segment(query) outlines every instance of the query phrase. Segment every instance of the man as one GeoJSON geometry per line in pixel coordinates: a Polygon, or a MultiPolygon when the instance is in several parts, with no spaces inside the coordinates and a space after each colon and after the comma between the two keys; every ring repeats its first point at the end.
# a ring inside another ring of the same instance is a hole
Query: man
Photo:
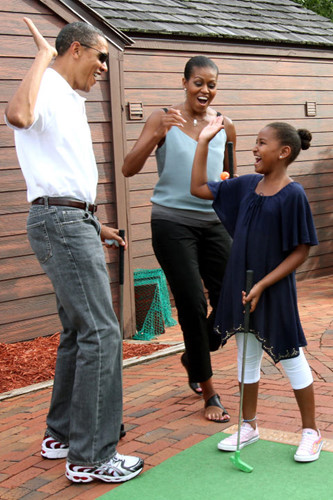
{"type": "Polygon", "coordinates": [[[121,425],[122,407],[122,359],[119,326],[113,308],[108,276],[102,244],[106,240],[114,240],[117,244],[125,245],[117,230],[101,225],[94,214],[97,182],[97,170],[83,98],[74,90],[90,91],[96,80],[107,68],[108,44],[102,32],[87,24],[79,22],[66,25],[58,34],[55,50],[41,35],[30,19],[24,18],[38,49],[34,62],[7,107],[5,112],[7,124],[15,130],[15,140],[18,159],[26,181],[28,201],[32,203],[27,224],[29,241],[40,263],[52,282],[56,296],[59,316],[63,326],[58,353],[52,398],[47,420],[47,429],[42,445],[42,456],[51,459],[67,457],[66,477],[73,482],[89,482],[96,478],[106,482],[122,482],[137,476],[143,468],[143,461],[137,457],[119,455],[116,450],[121,425]],[[55,56],[52,68],[47,67],[55,56]]]}

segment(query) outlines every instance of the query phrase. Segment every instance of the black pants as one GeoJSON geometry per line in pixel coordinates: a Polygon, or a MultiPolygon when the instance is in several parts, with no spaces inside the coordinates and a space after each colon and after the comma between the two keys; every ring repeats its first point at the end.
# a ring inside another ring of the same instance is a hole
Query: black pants
{"type": "Polygon", "coordinates": [[[155,254],[158,261],[165,274],[174,297],[178,315],[178,319],[182,329],[189,365],[189,377],[191,382],[204,382],[212,376],[212,372],[209,348],[208,330],[212,330],[224,272],[231,246],[231,239],[224,227],[220,224],[208,225],[204,227],[195,227],[178,224],[165,220],[152,220],[152,241],[155,254]],[[207,302],[203,287],[207,288],[209,301],[212,308],[212,314],[207,318],[207,302]]]}

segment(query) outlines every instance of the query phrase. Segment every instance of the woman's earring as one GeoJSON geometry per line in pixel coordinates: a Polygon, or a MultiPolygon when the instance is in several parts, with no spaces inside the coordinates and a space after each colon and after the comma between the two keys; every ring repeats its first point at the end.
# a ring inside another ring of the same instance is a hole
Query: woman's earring
{"type": "Polygon", "coordinates": [[[188,89],[184,88],[185,97],[187,97],[187,90],[188,89]]]}

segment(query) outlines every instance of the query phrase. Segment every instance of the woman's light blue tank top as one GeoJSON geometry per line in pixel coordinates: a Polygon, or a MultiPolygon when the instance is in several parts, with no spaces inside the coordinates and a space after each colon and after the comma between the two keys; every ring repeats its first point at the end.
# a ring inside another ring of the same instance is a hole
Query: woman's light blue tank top
{"type": "MultiPolygon", "coordinates": [[[[154,190],[151,201],[156,204],[167,207],[185,210],[193,210],[208,213],[214,212],[211,200],[204,200],[191,195],[190,190],[192,166],[197,145],[197,141],[181,131],[178,127],[174,126],[169,131],[162,146],[156,150],[156,156],[159,178],[154,190]]],[[[226,134],[223,128],[210,142],[207,163],[207,169],[208,181],[220,181],[220,175],[223,170],[224,155],[226,140],[226,134]]]]}

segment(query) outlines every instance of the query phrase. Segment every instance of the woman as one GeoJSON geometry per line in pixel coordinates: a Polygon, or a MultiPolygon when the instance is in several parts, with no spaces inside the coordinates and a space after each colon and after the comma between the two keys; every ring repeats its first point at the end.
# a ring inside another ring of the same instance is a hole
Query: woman
{"type": "MultiPolygon", "coordinates": [[[[125,158],[122,170],[126,177],[133,176],[141,170],[149,156],[155,148],[159,177],[152,199],[152,242],[155,254],[166,276],[173,294],[184,339],[186,350],[181,360],[188,373],[190,388],[198,394],[202,394],[205,402],[205,416],[209,421],[228,422],[230,418],[213,386],[210,350],[216,350],[220,344],[220,337],[213,334],[213,324],[222,280],[231,245],[230,237],[214,212],[210,201],[198,199],[190,194],[191,171],[198,138],[201,131],[218,113],[209,106],[217,93],[218,68],[213,61],[203,56],[197,56],[190,59],[186,64],[182,81],[185,92],[185,101],[169,109],[159,109],[153,112],[147,121],[137,142],[125,158]],[[207,290],[212,312],[207,318],[207,302],[204,292],[204,285],[207,290]]],[[[234,126],[229,118],[223,117],[224,129],[210,142],[209,149],[208,168],[210,180],[218,180],[222,171],[229,169],[225,143],[232,141],[235,148],[236,134],[234,126]]]]}

